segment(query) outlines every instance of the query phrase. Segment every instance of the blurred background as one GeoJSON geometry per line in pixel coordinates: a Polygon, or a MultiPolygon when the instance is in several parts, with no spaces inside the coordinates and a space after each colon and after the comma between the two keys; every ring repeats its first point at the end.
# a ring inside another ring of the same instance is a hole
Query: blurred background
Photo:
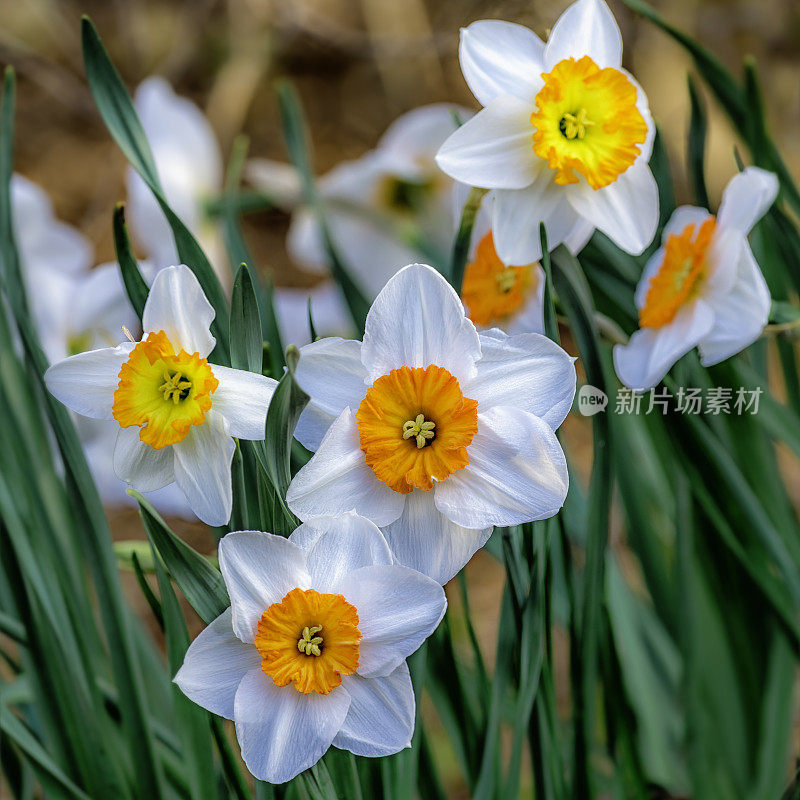
{"type": "MultiPolygon", "coordinates": [[[[543,36],[570,0],[401,0],[194,0],[185,3],[162,0],[0,0],[0,62],[16,67],[18,78],[16,169],[49,192],[58,217],[80,229],[95,245],[97,264],[114,258],[110,218],[115,203],[125,198],[125,160],[103,126],[86,85],[80,49],[80,14],[91,16],[130,91],[147,77],[159,74],[203,110],[214,129],[226,160],[235,137],[242,131],[250,137],[249,156],[286,160],[272,81],[287,76],[299,90],[309,120],[318,174],[373,147],[387,126],[401,113],[424,104],[445,100],[477,107],[461,76],[457,56],[459,28],[479,18],[498,18],[522,23],[543,36]]],[[[668,19],[702,42],[738,75],[743,57],[752,54],[757,59],[772,133],[792,173],[800,172],[800,2],[789,0],[651,0],[668,19]]],[[[624,34],[626,66],[642,83],[667,143],[680,202],[689,201],[684,165],[689,106],[686,84],[689,61],[675,43],[614,0],[608,0],[624,34]]],[[[291,262],[284,245],[290,216],[277,210],[247,216],[243,227],[258,269],[271,273],[279,286],[308,286],[313,279],[291,262]]],[[[483,551],[467,569],[478,632],[491,665],[504,572],[498,563],[483,551]]],[[[734,171],[734,135],[719,108],[709,104],[708,186],[713,204],[734,171]]],[[[577,471],[587,472],[592,455],[587,421],[573,416],[565,427],[577,471]]],[[[215,543],[204,527],[176,520],[173,529],[200,550],[211,551],[215,543]]],[[[117,539],[141,538],[138,514],[130,510],[111,513],[117,539]]],[[[637,586],[637,566],[618,532],[614,542],[630,583],[637,586]]],[[[128,595],[147,621],[150,615],[132,579],[128,595]]],[[[556,655],[566,664],[564,637],[556,631],[556,655]]],[[[562,696],[562,711],[568,715],[568,697],[562,696]]]]}
{"type": "MultiPolygon", "coordinates": [[[[460,74],[457,56],[459,28],[477,19],[494,17],[523,23],[543,36],[569,0],[402,0],[194,0],[185,3],[162,0],[0,0],[0,62],[15,65],[19,79],[16,155],[17,170],[43,186],[53,198],[57,215],[85,232],[96,243],[98,262],[112,259],[111,209],[124,195],[124,160],[101,123],[85,82],[80,51],[80,14],[90,15],[131,91],[146,77],[159,73],[205,111],[226,156],[236,135],[243,130],[250,138],[250,156],[285,159],[272,83],[277,76],[290,77],[300,91],[311,125],[318,173],[371,149],[393,118],[414,107],[439,100],[476,105],[460,74]]],[[[737,74],[744,56],[754,54],[759,64],[772,130],[790,168],[800,166],[800,2],[785,0],[653,0],[667,18],[704,43],[737,74]]],[[[682,184],[688,105],[686,89],[687,59],[676,45],[614,0],[609,1],[623,31],[626,65],[644,86],[656,119],[665,134],[679,188],[682,184]]],[[[285,255],[286,216],[267,213],[249,221],[246,233],[259,268],[273,270],[279,284],[304,283],[285,255]]],[[[711,106],[708,181],[713,201],[733,171],[733,140],[727,121],[711,106]]]]}

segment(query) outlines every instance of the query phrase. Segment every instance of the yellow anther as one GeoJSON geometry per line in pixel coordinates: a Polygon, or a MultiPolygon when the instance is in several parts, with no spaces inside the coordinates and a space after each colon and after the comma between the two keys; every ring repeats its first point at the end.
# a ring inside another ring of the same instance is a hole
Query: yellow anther
{"type": "Polygon", "coordinates": [[[178,371],[171,373],[167,370],[163,373],[164,383],[159,386],[159,390],[163,395],[165,400],[171,400],[177,405],[180,400],[185,399],[193,384],[188,380],[178,371]]]}
{"type": "Polygon", "coordinates": [[[297,647],[300,652],[306,655],[321,656],[321,650],[320,645],[323,645],[323,637],[315,635],[322,631],[321,625],[309,627],[303,627],[302,635],[297,642],[297,647]]]}
{"type": "Polygon", "coordinates": [[[568,139],[572,140],[576,138],[583,139],[586,133],[586,128],[593,126],[595,123],[587,118],[587,112],[585,108],[581,108],[577,114],[565,113],[562,118],[560,127],[564,136],[568,139]]]}
{"type": "Polygon", "coordinates": [[[435,434],[434,430],[435,426],[435,422],[431,421],[426,421],[424,416],[421,412],[415,419],[406,421],[403,425],[403,439],[415,438],[416,442],[417,448],[422,449],[427,443],[427,441],[433,439],[435,434]]]}
{"type": "Polygon", "coordinates": [[[518,277],[518,270],[511,268],[506,268],[499,272],[495,276],[495,278],[499,293],[506,294],[513,290],[518,277]]]}

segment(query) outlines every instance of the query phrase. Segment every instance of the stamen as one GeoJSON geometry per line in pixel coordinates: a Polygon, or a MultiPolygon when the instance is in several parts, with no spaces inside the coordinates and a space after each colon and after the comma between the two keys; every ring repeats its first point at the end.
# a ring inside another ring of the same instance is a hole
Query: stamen
{"type": "Polygon", "coordinates": [[[310,627],[303,627],[302,635],[297,642],[297,647],[300,652],[306,655],[321,656],[321,646],[323,642],[323,637],[315,635],[322,631],[321,625],[317,625],[310,627]]]}
{"type": "Polygon", "coordinates": [[[163,373],[164,383],[159,386],[159,390],[167,401],[171,399],[175,405],[187,397],[192,385],[191,381],[187,380],[181,373],[177,371],[172,373],[168,369],[163,373]]]}
{"type": "Polygon", "coordinates": [[[496,274],[495,278],[498,289],[501,293],[506,294],[512,291],[517,281],[517,271],[511,268],[507,268],[496,274]]]}
{"type": "Polygon", "coordinates": [[[581,108],[577,114],[565,113],[562,118],[559,126],[561,131],[568,140],[583,139],[586,133],[586,128],[594,126],[595,123],[587,118],[587,112],[585,108],[581,108]]]}
{"type": "Polygon", "coordinates": [[[127,327],[123,325],[122,328],[123,333],[128,340],[133,343],[135,343],[135,340],[127,327]]]}
{"type": "Polygon", "coordinates": [[[422,448],[435,436],[435,422],[431,421],[426,421],[424,416],[421,412],[415,419],[406,421],[403,425],[403,439],[415,438],[418,450],[422,448]]]}

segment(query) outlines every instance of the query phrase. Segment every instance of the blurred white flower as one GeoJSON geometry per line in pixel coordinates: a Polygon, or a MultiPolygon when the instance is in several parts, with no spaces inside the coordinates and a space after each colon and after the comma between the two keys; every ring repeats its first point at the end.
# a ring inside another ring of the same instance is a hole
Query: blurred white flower
{"type": "Polygon", "coordinates": [[[494,197],[492,228],[497,252],[505,263],[526,264],[541,258],[539,223],[545,222],[550,247],[565,241],[578,222],[603,231],[622,249],[635,254],[642,252],[653,238],[658,220],[658,191],[648,165],[655,131],[645,94],[633,77],[622,68],[622,40],[618,26],[604,0],[577,0],[556,22],[546,44],[524,26],[496,20],[477,21],[461,31],[460,60],[465,79],[483,109],[448,138],[437,154],[437,163],[451,177],[469,185],[492,189],[494,197]]]}
{"type": "MultiPolygon", "coordinates": [[[[452,181],[435,165],[435,154],[440,145],[457,127],[456,117],[467,120],[472,112],[450,104],[434,104],[415,109],[399,117],[385,132],[375,149],[357,159],[341,163],[319,179],[318,188],[324,201],[332,240],[353,278],[368,298],[374,298],[391,276],[406,264],[421,260],[446,264],[452,243],[451,206],[452,181]]],[[[300,204],[294,212],[288,240],[288,251],[301,267],[327,275],[329,260],[313,212],[300,204]]],[[[291,184],[282,165],[263,160],[253,160],[248,166],[247,176],[268,195],[280,194],[286,202],[292,199],[291,184]]]]}
{"type": "Polygon", "coordinates": [[[687,205],[676,209],[664,229],[661,248],[652,256],[645,267],[635,295],[640,327],[631,337],[628,344],[615,346],[613,355],[616,371],[621,381],[632,389],[647,389],[656,385],[678,359],[698,345],[703,366],[713,365],[742,350],[757,339],[768,320],[771,303],[769,290],[747,240],[751,228],[766,213],[777,195],[778,183],[775,174],[751,166],[732,179],[724,191],[717,217],[702,208],[687,205]]]}
{"type": "MultiPolygon", "coordinates": [[[[117,341],[123,325],[134,331],[138,329],[138,320],[127,298],[117,264],[107,264],[91,269],[93,249],[88,239],[77,230],[56,218],[49,198],[42,188],[20,175],[14,174],[11,185],[12,211],[23,279],[40,342],[49,361],[54,363],[81,351],[108,346],[117,341]]],[[[112,464],[113,448],[119,426],[114,423],[76,417],[75,422],[88,464],[102,501],[106,506],[133,505],[133,500],[126,494],[127,484],[115,475],[112,464]]],[[[164,514],[194,518],[181,491],[171,486],[148,494],[148,498],[164,514]]],[[[153,277],[150,265],[142,263],[140,267],[146,279],[153,277]]]]}
{"type": "Polygon", "coordinates": [[[532,332],[510,337],[496,328],[479,334],[464,312],[460,299],[439,273],[427,266],[412,264],[393,276],[377,297],[368,314],[363,342],[328,338],[302,348],[296,380],[311,397],[294,433],[300,442],[316,453],[294,478],[287,493],[287,504],[303,521],[324,514],[354,511],[380,525],[398,562],[418,570],[443,583],[452,578],[487,540],[493,525],[511,525],[552,516],[563,505],[569,484],[564,454],[554,432],[570,409],[577,380],[572,358],[550,339],[532,332]]]}
{"type": "Polygon", "coordinates": [[[198,517],[210,525],[223,525],[229,520],[232,506],[231,463],[235,447],[233,437],[263,440],[267,410],[276,382],[263,376],[210,363],[206,359],[216,343],[209,329],[215,314],[191,269],[182,265],[161,270],[155,278],[143,312],[143,340],[77,354],[51,366],[44,377],[51,393],[75,412],[94,419],[115,420],[119,426],[114,453],[115,474],[141,491],[154,491],[176,481],[198,517]]]}
{"type": "Polygon", "coordinates": [[[284,345],[293,344],[299,347],[311,342],[311,332],[309,322],[309,300],[311,307],[311,313],[317,337],[348,335],[353,332],[353,322],[340,288],[333,281],[325,281],[310,289],[301,289],[276,287],[274,291],[274,306],[284,345]]]}
{"type": "MultiPolygon", "coordinates": [[[[148,140],[167,202],[194,235],[214,267],[223,286],[230,286],[231,280],[219,225],[207,213],[207,203],[219,195],[223,184],[223,170],[220,149],[212,128],[200,109],[191,101],[176,94],[164,77],[151,77],[142,82],[135,93],[134,102],[148,140]]],[[[171,230],[158,204],[147,186],[132,167],[127,172],[128,207],[127,217],[134,240],[145,250],[148,259],[159,269],[179,262],[171,230]]]]}
{"type": "Polygon", "coordinates": [[[369,521],[353,514],[319,519],[299,526],[288,539],[256,531],[232,532],[222,539],[219,546],[220,566],[232,604],[193,641],[174,681],[190,699],[215,714],[234,720],[243,758],[254,777],[276,783],[284,783],[315,764],[331,745],[364,756],[387,756],[409,746],[414,727],[415,698],[406,660],[436,628],[447,606],[442,587],[422,574],[395,564],[382,533],[369,521]]]}

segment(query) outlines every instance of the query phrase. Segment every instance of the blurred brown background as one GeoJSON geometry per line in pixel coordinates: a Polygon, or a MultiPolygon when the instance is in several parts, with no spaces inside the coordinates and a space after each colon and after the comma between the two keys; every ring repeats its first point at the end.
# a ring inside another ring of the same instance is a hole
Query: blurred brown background
{"type": "MultiPolygon", "coordinates": [[[[194,0],[188,3],[165,0],[0,0],[0,62],[14,64],[19,74],[17,169],[49,190],[60,216],[81,228],[96,243],[99,262],[113,258],[110,225],[112,205],[124,196],[124,161],[99,120],[85,82],[80,51],[80,14],[90,14],[130,89],[147,76],[159,73],[206,111],[226,155],[237,132],[249,133],[251,156],[285,158],[271,81],[278,76],[289,76],[300,89],[311,124],[319,172],[368,150],[396,115],[421,104],[448,99],[475,105],[460,73],[457,57],[458,28],[476,19],[496,17],[521,22],[543,36],[569,0],[194,0]]],[[[757,57],[774,134],[791,168],[800,168],[800,6],[795,0],[654,0],[669,20],[696,36],[737,73],[746,53],[757,57]]],[[[615,0],[609,0],[624,33],[626,64],[644,85],[656,118],[666,135],[679,188],[683,185],[683,154],[688,115],[686,81],[689,62],[677,46],[615,0]]],[[[282,245],[287,219],[275,213],[249,222],[248,236],[259,266],[274,268],[280,283],[296,283],[282,245]]],[[[708,177],[713,199],[734,170],[731,133],[721,113],[712,105],[708,177]]]]}

